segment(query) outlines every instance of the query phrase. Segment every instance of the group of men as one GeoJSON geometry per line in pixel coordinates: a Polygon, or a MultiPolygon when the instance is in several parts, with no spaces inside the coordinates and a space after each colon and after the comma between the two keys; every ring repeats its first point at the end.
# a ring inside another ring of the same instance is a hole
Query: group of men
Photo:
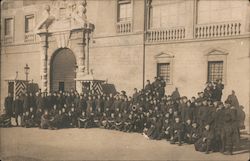
{"type": "Polygon", "coordinates": [[[221,101],[222,91],[224,87],[220,80],[215,83],[209,83],[203,92],[199,92],[197,98],[193,97],[189,100],[186,96],[181,97],[177,89],[170,95],[165,95],[165,81],[155,76],[154,82],[147,81],[145,88],[139,91],[135,87],[133,97],[127,97],[125,90],[115,95],[111,94],[97,94],[92,91],[80,94],[73,90],[69,92],[37,93],[35,96],[31,93],[22,96],[18,96],[14,99],[9,95],[5,100],[5,109],[6,113],[0,117],[0,123],[7,118],[14,117],[16,121],[17,126],[30,127],[39,127],[43,129],[54,129],[78,127],[79,128],[91,128],[96,127],[127,132],[135,132],[142,133],[146,138],[153,139],[166,139],[172,144],[182,145],[183,143],[194,144],[196,150],[208,153],[211,151],[219,151],[225,154],[232,154],[234,145],[238,144],[240,137],[239,129],[244,125],[244,113],[237,102],[237,98],[233,92],[224,103],[221,101]],[[22,118],[19,124],[18,117],[22,118]]]}

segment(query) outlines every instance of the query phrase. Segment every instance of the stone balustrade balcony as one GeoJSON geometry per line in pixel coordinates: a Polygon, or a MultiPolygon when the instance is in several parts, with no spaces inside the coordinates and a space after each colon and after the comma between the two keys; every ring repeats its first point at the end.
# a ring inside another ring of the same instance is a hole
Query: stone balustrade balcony
{"type": "Polygon", "coordinates": [[[177,27],[173,28],[159,29],[149,29],[146,34],[146,41],[150,43],[157,42],[162,42],[172,40],[178,40],[185,39],[185,27],[177,27]]]}
{"type": "Polygon", "coordinates": [[[208,24],[196,25],[195,30],[195,38],[201,39],[205,38],[209,38],[220,37],[229,36],[240,35],[242,31],[241,30],[241,23],[239,22],[224,22],[226,23],[222,23],[208,24]]]}
{"type": "Polygon", "coordinates": [[[122,34],[131,33],[132,31],[132,22],[130,21],[125,21],[123,22],[118,22],[117,25],[117,33],[122,34]]]}

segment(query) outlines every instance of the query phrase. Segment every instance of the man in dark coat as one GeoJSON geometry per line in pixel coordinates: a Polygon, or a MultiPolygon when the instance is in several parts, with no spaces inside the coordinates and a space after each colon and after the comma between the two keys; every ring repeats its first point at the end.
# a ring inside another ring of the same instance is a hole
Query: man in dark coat
{"type": "Polygon", "coordinates": [[[150,80],[147,80],[147,82],[144,89],[146,91],[144,92],[148,92],[151,93],[152,89],[152,85],[150,84],[150,80]]]}
{"type": "Polygon", "coordinates": [[[39,109],[43,109],[44,104],[43,103],[43,99],[40,93],[38,95],[37,93],[36,100],[36,107],[37,107],[36,111],[39,109]]]}
{"type": "Polygon", "coordinates": [[[236,94],[235,96],[235,92],[233,89],[231,95],[228,96],[226,100],[227,101],[231,103],[231,105],[237,108],[239,107],[239,103],[236,94]]]}
{"type": "Polygon", "coordinates": [[[183,131],[184,133],[184,127],[182,123],[181,124],[180,119],[181,118],[177,117],[176,116],[175,121],[173,125],[171,135],[171,140],[170,142],[171,144],[175,144],[177,141],[179,146],[182,145],[183,133],[184,135],[183,131]]]}
{"type": "Polygon", "coordinates": [[[4,105],[5,107],[6,115],[10,117],[12,117],[13,113],[12,109],[13,105],[13,98],[11,94],[12,93],[8,93],[8,95],[5,99],[4,105]]]}
{"type": "Polygon", "coordinates": [[[229,101],[226,101],[225,104],[225,111],[224,120],[224,124],[223,128],[225,136],[224,141],[225,141],[223,149],[224,150],[226,151],[224,154],[229,155],[227,154],[232,155],[233,153],[233,146],[238,144],[239,142],[239,137],[240,137],[238,129],[237,116],[237,111],[235,107],[231,105],[229,101]],[[226,150],[225,147],[228,147],[227,152],[226,150]]]}
{"type": "Polygon", "coordinates": [[[20,118],[23,112],[23,106],[22,102],[19,97],[20,96],[16,96],[16,98],[13,102],[13,113],[15,117],[16,125],[19,126],[20,125],[18,121],[18,116],[20,116],[20,118]]]}
{"type": "Polygon", "coordinates": [[[176,86],[175,91],[172,92],[171,96],[172,100],[176,100],[180,98],[180,94],[177,87],[176,86]]]}
{"type": "Polygon", "coordinates": [[[207,105],[207,100],[203,100],[202,105],[199,110],[198,114],[199,120],[200,121],[199,124],[203,129],[204,127],[204,125],[207,124],[209,115],[209,109],[210,111],[208,104],[207,105]]]}
{"type": "Polygon", "coordinates": [[[222,102],[219,102],[217,106],[216,110],[213,117],[215,118],[213,118],[214,120],[213,124],[214,130],[214,149],[215,151],[219,151],[224,152],[224,148],[223,150],[224,144],[223,146],[224,142],[224,140],[223,142],[225,136],[224,135],[223,129],[224,123],[224,106],[222,102]]]}
{"type": "Polygon", "coordinates": [[[213,134],[213,130],[211,130],[209,125],[205,125],[205,130],[204,130],[201,138],[194,144],[195,148],[196,151],[205,152],[207,155],[211,149],[212,150],[211,144],[213,140],[214,136],[213,134]]]}
{"type": "Polygon", "coordinates": [[[25,93],[24,97],[23,98],[23,112],[25,112],[29,110],[31,103],[30,97],[29,97],[28,93],[25,93]]]}
{"type": "Polygon", "coordinates": [[[36,103],[36,97],[32,94],[34,93],[29,93],[29,96],[28,96],[30,100],[30,107],[28,108],[32,107],[35,112],[37,108],[36,103]]]}
{"type": "Polygon", "coordinates": [[[222,93],[222,92],[224,88],[224,84],[222,84],[222,80],[220,79],[218,80],[217,81],[215,87],[216,99],[215,97],[216,101],[221,101],[222,93]]]}

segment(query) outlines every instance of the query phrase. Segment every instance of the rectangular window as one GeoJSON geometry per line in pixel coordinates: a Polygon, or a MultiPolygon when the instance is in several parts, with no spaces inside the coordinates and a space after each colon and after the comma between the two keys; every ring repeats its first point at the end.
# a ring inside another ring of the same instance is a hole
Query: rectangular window
{"type": "Polygon", "coordinates": [[[62,19],[66,17],[66,8],[60,8],[59,11],[59,19],[62,19]]]}
{"type": "Polygon", "coordinates": [[[217,79],[221,79],[223,82],[223,61],[209,61],[208,64],[208,82],[213,82],[217,80],[217,79]]]}
{"type": "Polygon", "coordinates": [[[131,21],[132,17],[132,7],[131,0],[119,0],[118,3],[118,22],[127,21],[131,21]]]}
{"type": "Polygon", "coordinates": [[[14,26],[13,18],[6,18],[5,21],[5,36],[13,36],[13,24],[14,26]]]}
{"type": "Polygon", "coordinates": [[[223,1],[217,0],[210,0],[212,1],[206,0],[200,0],[198,1],[197,14],[197,23],[200,24],[204,24],[217,23],[231,21],[237,21],[241,19],[242,17],[242,9],[245,2],[244,1],[240,1],[224,0],[223,1]]]}
{"type": "Polygon", "coordinates": [[[166,81],[166,83],[170,83],[170,63],[158,63],[157,66],[157,76],[160,77],[166,81]]]}
{"type": "Polygon", "coordinates": [[[186,21],[188,12],[189,12],[186,6],[186,2],[184,0],[180,1],[167,1],[161,0],[163,1],[152,1],[152,5],[150,9],[150,18],[149,22],[150,24],[150,28],[154,29],[161,28],[168,28],[184,26],[186,25],[186,21]]]}
{"type": "Polygon", "coordinates": [[[25,16],[25,33],[33,32],[34,26],[34,15],[29,15],[25,16]]]}

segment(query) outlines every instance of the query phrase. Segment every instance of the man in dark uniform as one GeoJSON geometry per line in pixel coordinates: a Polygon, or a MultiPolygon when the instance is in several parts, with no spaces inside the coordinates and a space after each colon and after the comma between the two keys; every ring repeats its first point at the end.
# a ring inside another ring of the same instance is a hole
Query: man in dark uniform
{"type": "Polygon", "coordinates": [[[138,88],[134,88],[134,92],[132,97],[133,99],[134,104],[136,101],[137,103],[139,99],[139,95],[140,95],[137,89],[138,88]]]}
{"type": "Polygon", "coordinates": [[[115,129],[115,115],[116,114],[112,113],[111,112],[110,117],[109,116],[107,122],[108,126],[107,124],[108,129],[115,129]]]}
{"type": "Polygon", "coordinates": [[[175,144],[177,141],[179,146],[182,145],[183,134],[184,128],[183,124],[180,122],[180,118],[178,117],[175,118],[175,124],[174,122],[171,134],[171,142],[169,143],[174,144],[175,144]]]}
{"type": "Polygon", "coordinates": [[[227,150],[224,148],[227,147],[228,147],[227,151],[223,154],[229,155],[227,154],[232,155],[233,153],[233,147],[239,143],[239,132],[237,128],[237,118],[236,120],[237,115],[237,111],[235,107],[230,104],[232,102],[226,101],[225,103],[225,107],[224,124],[223,128],[224,130],[225,138],[224,142],[225,141],[223,149],[227,150]]]}
{"type": "Polygon", "coordinates": [[[224,84],[222,84],[222,80],[220,79],[218,79],[215,86],[215,89],[216,93],[215,91],[216,95],[216,101],[221,101],[222,93],[222,92],[224,88],[224,84]]]}
{"type": "Polygon", "coordinates": [[[212,150],[211,144],[213,140],[214,136],[213,131],[211,130],[209,125],[205,125],[205,130],[204,130],[201,138],[194,144],[195,148],[196,151],[205,152],[207,155],[211,149],[212,150]]]}
{"type": "Polygon", "coordinates": [[[13,107],[13,98],[11,94],[12,93],[8,93],[8,95],[5,99],[4,105],[5,107],[6,115],[10,117],[12,117],[13,113],[12,109],[13,107]]]}
{"type": "Polygon", "coordinates": [[[15,117],[16,125],[17,126],[19,126],[20,125],[18,121],[18,117],[22,117],[21,116],[23,112],[23,106],[22,102],[19,97],[20,96],[16,96],[16,98],[13,102],[13,113],[15,117]]]}
{"type": "Polygon", "coordinates": [[[191,120],[190,119],[186,121],[184,125],[185,125],[184,128],[184,142],[185,142],[189,144],[193,143],[192,142],[192,127],[191,120]]]}
{"type": "Polygon", "coordinates": [[[121,113],[118,113],[118,115],[115,120],[115,129],[121,131],[123,130],[123,124],[124,126],[123,122],[122,115],[121,113]]]}
{"type": "Polygon", "coordinates": [[[171,97],[174,101],[178,99],[179,97],[180,99],[180,94],[177,87],[174,89],[176,90],[172,92],[171,97]]]}
{"type": "Polygon", "coordinates": [[[209,115],[209,108],[207,102],[207,100],[203,100],[202,105],[199,110],[198,114],[199,120],[200,121],[199,124],[203,129],[204,127],[204,125],[207,124],[209,115]]]}
{"type": "Polygon", "coordinates": [[[37,108],[36,103],[36,96],[32,93],[30,91],[28,98],[29,96],[30,101],[30,105],[29,108],[32,107],[35,112],[37,108]]]}
{"type": "Polygon", "coordinates": [[[223,130],[224,122],[224,106],[222,102],[218,102],[218,104],[216,110],[214,114],[214,122],[212,126],[214,127],[214,149],[215,151],[219,151],[224,152],[224,139],[225,135],[223,130]]]}
{"type": "Polygon", "coordinates": [[[150,80],[147,80],[144,90],[147,92],[151,93],[152,89],[152,85],[150,84],[150,80]]]}

